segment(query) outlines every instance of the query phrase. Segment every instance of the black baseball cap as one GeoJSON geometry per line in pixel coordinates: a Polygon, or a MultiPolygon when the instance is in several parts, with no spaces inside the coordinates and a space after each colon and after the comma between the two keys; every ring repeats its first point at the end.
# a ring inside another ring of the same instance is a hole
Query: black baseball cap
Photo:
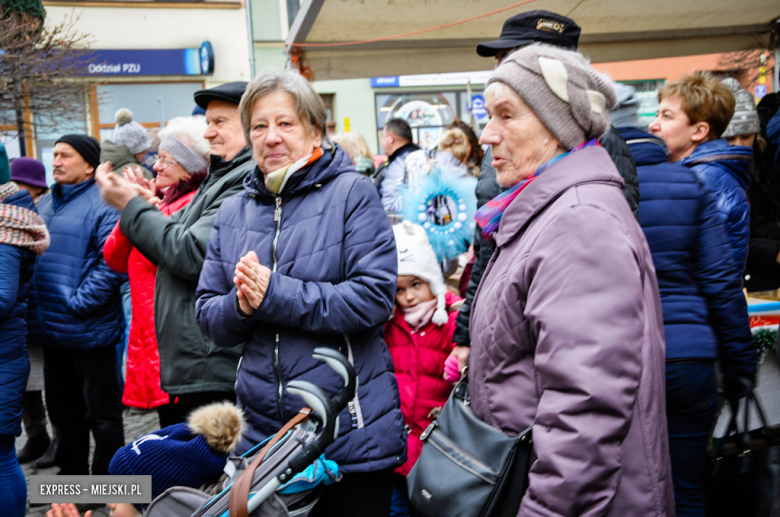
{"type": "Polygon", "coordinates": [[[581,28],[572,20],[564,16],[544,10],[533,10],[516,15],[506,20],[498,40],[477,44],[477,53],[484,57],[495,57],[499,51],[509,49],[536,42],[541,42],[568,49],[576,49],[581,32],[581,28]]]}
{"type": "Polygon", "coordinates": [[[194,93],[194,99],[197,105],[205,110],[211,100],[220,100],[236,104],[239,104],[248,84],[247,82],[238,81],[223,84],[213,88],[200,90],[194,93]]]}

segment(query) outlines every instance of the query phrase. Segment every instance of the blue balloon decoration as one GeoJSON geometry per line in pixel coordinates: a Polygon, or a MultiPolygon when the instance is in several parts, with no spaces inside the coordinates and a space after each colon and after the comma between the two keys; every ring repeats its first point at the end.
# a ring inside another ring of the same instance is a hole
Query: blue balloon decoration
{"type": "Polygon", "coordinates": [[[476,224],[475,220],[476,202],[475,190],[477,179],[466,174],[464,168],[447,168],[437,164],[416,189],[401,188],[403,219],[422,226],[426,231],[431,245],[439,260],[452,259],[467,251],[473,237],[476,224]]]}

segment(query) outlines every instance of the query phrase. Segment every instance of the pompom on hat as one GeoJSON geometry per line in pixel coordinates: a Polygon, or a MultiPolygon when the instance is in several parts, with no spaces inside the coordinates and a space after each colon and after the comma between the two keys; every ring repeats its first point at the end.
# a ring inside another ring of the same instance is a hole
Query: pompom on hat
{"type": "Polygon", "coordinates": [[[191,413],[186,423],[176,424],[146,435],[119,449],[115,454],[109,466],[109,474],[114,475],[152,475],[152,498],[156,497],[172,486],[185,486],[197,488],[216,482],[221,475],[226,464],[229,452],[235,449],[241,438],[245,424],[243,414],[235,405],[225,402],[204,406],[191,413]]]}
{"type": "Polygon", "coordinates": [[[138,154],[151,148],[151,141],[145,128],[133,120],[133,114],[128,108],[122,108],[116,112],[115,117],[116,125],[114,129],[112,139],[113,143],[126,146],[132,154],[138,154]]]}
{"type": "Polygon", "coordinates": [[[760,132],[760,124],[755,102],[753,97],[749,92],[742,88],[737,80],[733,78],[726,78],[722,82],[728,86],[735,99],[735,112],[726,130],[721,136],[721,138],[727,138],[742,135],[756,134],[760,132]]]}
{"type": "Polygon", "coordinates": [[[447,290],[441,270],[435,254],[429,242],[426,231],[420,226],[404,220],[401,224],[395,225],[393,227],[397,249],[398,263],[398,276],[414,276],[428,283],[432,293],[437,299],[437,307],[431,321],[437,325],[441,325],[448,322],[449,318],[446,309],[446,294],[447,290]]]}
{"type": "Polygon", "coordinates": [[[607,76],[593,69],[587,59],[580,53],[540,44],[523,47],[512,53],[498,66],[486,86],[498,82],[504,84],[516,92],[567,151],[591,139],[601,137],[610,127],[609,111],[616,105],[617,96],[612,80],[607,76]]]}

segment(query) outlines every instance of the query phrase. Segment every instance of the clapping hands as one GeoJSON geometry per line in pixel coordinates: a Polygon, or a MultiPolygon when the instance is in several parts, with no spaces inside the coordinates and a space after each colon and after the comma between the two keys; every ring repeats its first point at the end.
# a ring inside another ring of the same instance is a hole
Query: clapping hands
{"type": "Polygon", "coordinates": [[[261,265],[255,252],[250,250],[247,254],[242,257],[236,266],[234,279],[233,280],[237,288],[237,294],[240,311],[247,316],[253,315],[263,299],[270,279],[271,271],[268,267],[261,265]]]}
{"type": "Polygon", "coordinates": [[[95,172],[95,179],[102,197],[105,202],[121,211],[129,202],[133,198],[140,194],[149,204],[157,206],[161,200],[154,195],[154,181],[145,180],[139,166],[134,173],[128,174],[129,167],[125,170],[124,177],[114,174],[111,162],[104,162],[99,165],[95,172]],[[139,174],[143,182],[138,179],[139,174]]]}

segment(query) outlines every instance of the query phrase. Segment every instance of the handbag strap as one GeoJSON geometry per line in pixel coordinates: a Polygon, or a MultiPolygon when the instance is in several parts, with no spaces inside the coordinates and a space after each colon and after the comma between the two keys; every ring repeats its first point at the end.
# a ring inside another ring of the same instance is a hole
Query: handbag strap
{"type": "Polygon", "coordinates": [[[241,473],[234,483],[230,492],[229,507],[229,517],[248,517],[248,501],[255,472],[264,460],[267,455],[273,448],[292,428],[308,419],[312,413],[311,409],[303,407],[297,415],[283,426],[263,448],[257,455],[247,468],[241,473]]]}

